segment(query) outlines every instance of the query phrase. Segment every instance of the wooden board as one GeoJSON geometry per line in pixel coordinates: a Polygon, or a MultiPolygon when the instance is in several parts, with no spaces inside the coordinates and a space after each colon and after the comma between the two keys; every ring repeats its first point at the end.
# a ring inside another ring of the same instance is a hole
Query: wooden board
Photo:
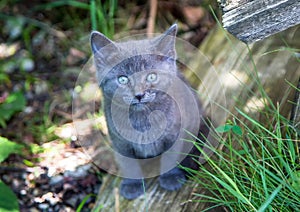
{"type": "Polygon", "coordinates": [[[222,9],[223,15],[223,25],[225,29],[226,29],[235,36],[242,41],[247,43],[251,43],[255,41],[263,39],[273,34],[284,30],[288,28],[296,25],[300,23],[300,0],[231,0],[219,0],[219,3],[222,9]]]}

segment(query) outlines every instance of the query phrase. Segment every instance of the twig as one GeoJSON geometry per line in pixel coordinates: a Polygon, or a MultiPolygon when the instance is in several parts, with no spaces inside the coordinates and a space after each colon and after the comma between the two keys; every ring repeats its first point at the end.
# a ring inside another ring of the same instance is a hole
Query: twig
{"type": "Polygon", "coordinates": [[[115,197],[115,212],[120,212],[120,208],[119,193],[119,189],[117,187],[114,189],[115,197]]]}
{"type": "Polygon", "coordinates": [[[148,37],[152,37],[154,32],[155,25],[155,21],[157,12],[157,0],[150,0],[150,12],[147,25],[147,33],[148,37]]]}

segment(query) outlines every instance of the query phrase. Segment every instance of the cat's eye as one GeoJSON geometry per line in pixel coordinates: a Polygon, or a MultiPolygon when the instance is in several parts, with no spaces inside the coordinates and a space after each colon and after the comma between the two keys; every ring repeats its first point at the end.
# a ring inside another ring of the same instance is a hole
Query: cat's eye
{"type": "Polygon", "coordinates": [[[153,82],[156,81],[157,77],[157,74],[153,73],[151,73],[147,76],[146,80],[149,82],[153,82]]]}
{"type": "Polygon", "coordinates": [[[118,82],[123,85],[126,85],[129,81],[128,77],[124,76],[119,76],[118,78],[118,82]]]}

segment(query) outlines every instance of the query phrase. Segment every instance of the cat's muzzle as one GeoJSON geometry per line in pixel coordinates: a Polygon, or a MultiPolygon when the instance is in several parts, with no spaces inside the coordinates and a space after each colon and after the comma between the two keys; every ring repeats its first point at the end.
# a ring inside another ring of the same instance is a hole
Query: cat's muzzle
{"type": "Polygon", "coordinates": [[[131,97],[127,96],[123,97],[124,102],[129,105],[140,104],[148,103],[153,101],[155,99],[156,95],[155,93],[146,92],[144,93],[134,95],[136,96],[131,97]]]}

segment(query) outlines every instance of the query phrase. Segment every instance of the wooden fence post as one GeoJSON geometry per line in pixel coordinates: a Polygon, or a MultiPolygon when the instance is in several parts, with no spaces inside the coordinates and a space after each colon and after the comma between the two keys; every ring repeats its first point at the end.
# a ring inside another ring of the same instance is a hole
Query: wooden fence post
{"type": "Polygon", "coordinates": [[[222,9],[223,17],[222,15],[224,28],[228,30],[232,34],[242,41],[246,43],[251,43],[255,41],[263,39],[273,34],[284,30],[300,23],[300,0],[218,0],[219,3],[222,9]]]}

